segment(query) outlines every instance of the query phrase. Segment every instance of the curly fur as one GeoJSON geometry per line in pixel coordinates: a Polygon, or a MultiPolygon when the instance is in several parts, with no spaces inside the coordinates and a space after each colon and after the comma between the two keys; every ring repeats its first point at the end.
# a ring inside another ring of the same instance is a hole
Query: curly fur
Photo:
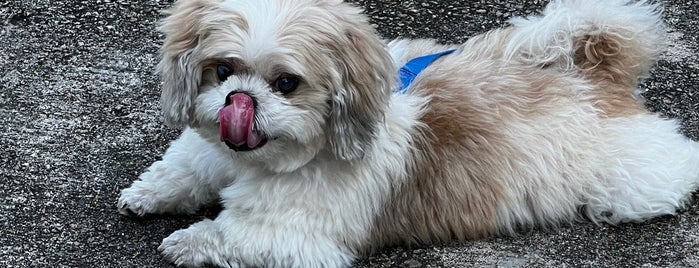
{"type": "Polygon", "coordinates": [[[699,182],[699,145],[678,133],[678,123],[647,111],[634,93],[640,78],[646,75],[665,46],[664,27],[660,18],[662,7],[645,1],[611,0],[553,0],[539,16],[511,19],[511,26],[475,36],[461,45],[441,45],[432,40],[396,40],[386,43],[377,36],[359,9],[340,1],[318,0],[180,0],[169,12],[160,29],[166,34],[158,70],[163,80],[162,106],[167,123],[187,127],[166,153],[121,194],[118,205],[122,214],[193,213],[202,205],[219,199],[225,208],[214,220],[203,220],[164,239],[159,249],[168,260],[183,266],[217,265],[227,267],[347,267],[360,255],[380,247],[398,244],[433,243],[513,234],[522,228],[550,228],[586,218],[599,223],[639,222],[655,216],[672,214],[686,203],[699,182]],[[270,141],[253,151],[235,152],[219,141],[218,113],[230,92],[242,92],[255,100],[254,128],[270,141]],[[406,94],[390,94],[397,81],[396,69],[411,58],[454,47],[457,51],[434,62],[416,78],[406,94]],[[285,95],[274,89],[274,78],[290,73],[300,78],[299,88],[285,95]],[[215,66],[223,61],[236,71],[225,81],[218,80],[215,66]]]}

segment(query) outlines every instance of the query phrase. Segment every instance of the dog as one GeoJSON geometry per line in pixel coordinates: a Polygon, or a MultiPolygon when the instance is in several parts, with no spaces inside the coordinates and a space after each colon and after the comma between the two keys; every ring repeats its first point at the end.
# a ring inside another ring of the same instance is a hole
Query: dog
{"type": "Polygon", "coordinates": [[[678,122],[647,111],[636,87],[666,48],[666,28],[661,20],[662,6],[641,0],[552,0],[540,15],[511,19],[507,26],[478,35],[459,45],[442,45],[433,40],[398,39],[388,42],[379,37],[360,8],[338,0],[179,0],[168,12],[160,27],[165,36],[157,70],[163,82],[161,101],[165,122],[184,129],[179,138],[129,187],[121,191],[117,209],[126,215],[196,212],[200,206],[220,201],[224,209],[212,220],[203,220],[165,238],[159,248],[165,258],[180,266],[214,265],[228,267],[345,267],[364,254],[386,246],[437,243],[515,234],[523,228],[552,228],[586,219],[596,223],[638,222],[661,215],[673,214],[687,204],[699,181],[699,145],[678,132],[678,122]]]}

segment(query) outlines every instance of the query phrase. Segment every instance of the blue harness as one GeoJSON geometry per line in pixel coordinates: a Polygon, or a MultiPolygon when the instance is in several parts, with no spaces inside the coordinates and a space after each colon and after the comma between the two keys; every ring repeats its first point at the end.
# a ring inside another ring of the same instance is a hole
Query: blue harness
{"type": "Polygon", "coordinates": [[[405,93],[409,86],[418,75],[432,63],[439,58],[446,55],[453,53],[456,49],[453,49],[419,57],[409,60],[404,66],[400,68],[399,72],[400,76],[401,84],[399,88],[393,91],[395,93],[405,93]]]}

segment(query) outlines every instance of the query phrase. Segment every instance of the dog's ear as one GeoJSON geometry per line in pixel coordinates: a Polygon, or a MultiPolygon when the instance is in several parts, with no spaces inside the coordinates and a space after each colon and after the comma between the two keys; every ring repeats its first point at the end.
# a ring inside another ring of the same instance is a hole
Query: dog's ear
{"type": "Polygon", "coordinates": [[[384,120],[384,112],[387,107],[391,88],[395,83],[395,68],[385,45],[378,37],[368,23],[360,24],[347,23],[351,26],[346,29],[344,42],[335,48],[338,53],[337,57],[340,80],[331,91],[328,139],[330,147],[337,157],[346,160],[354,160],[362,158],[367,148],[375,138],[378,124],[384,120]]]}
{"type": "Polygon", "coordinates": [[[201,79],[202,67],[197,63],[195,53],[200,39],[202,24],[201,19],[211,7],[210,1],[198,0],[180,0],[169,10],[164,13],[168,16],[161,22],[159,29],[166,36],[160,51],[161,59],[157,67],[157,71],[163,81],[163,86],[161,96],[161,106],[166,123],[171,126],[178,127],[193,123],[194,101],[196,97],[201,79]]]}

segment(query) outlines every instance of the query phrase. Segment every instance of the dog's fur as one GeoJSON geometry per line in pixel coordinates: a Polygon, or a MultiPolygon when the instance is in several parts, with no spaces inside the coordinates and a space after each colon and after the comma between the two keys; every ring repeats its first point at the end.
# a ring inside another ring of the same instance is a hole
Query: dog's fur
{"type": "Polygon", "coordinates": [[[395,40],[387,44],[377,36],[359,9],[337,0],[179,0],[160,27],[166,36],[158,70],[163,80],[162,106],[167,123],[186,127],[178,140],[130,187],[122,191],[118,207],[123,214],[194,213],[201,205],[221,199],[224,209],[215,220],[203,220],[164,239],[159,250],[177,265],[197,266],[207,263],[223,266],[334,267],[349,266],[357,256],[384,245],[430,243],[512,234],[524,227],[553,227],[583,218],[606,223],[638,222],[659,215],[672,214],[687,202],[699,179],[699,145],[678,133],[678,123],[647,112],[634,92],[638,83],[664,49],[665,30],[660,17],[661,7],[646,1],[610,0],[552,0],[541,16],[511,19],[511,26],[481,34],[458,46],[440,45],[431,40],[395,40]],[[254,129],[270,139],[263,147],[247,152],[234,152],[219,140],[219,114],[230,91],[243,91],[256,101],[254,129]],[[391,93],[397,84],[397,68],[411,58],[452,48],[458,51],[436,61],[418,76],[405,94],[391,93]],[[283,72],[300,76],[300,88],[286,95],[276,91],[271,82],[283,72]],[[229,62],[236,72],[225,81],[217,80],[216,63],[229,62]]]}

